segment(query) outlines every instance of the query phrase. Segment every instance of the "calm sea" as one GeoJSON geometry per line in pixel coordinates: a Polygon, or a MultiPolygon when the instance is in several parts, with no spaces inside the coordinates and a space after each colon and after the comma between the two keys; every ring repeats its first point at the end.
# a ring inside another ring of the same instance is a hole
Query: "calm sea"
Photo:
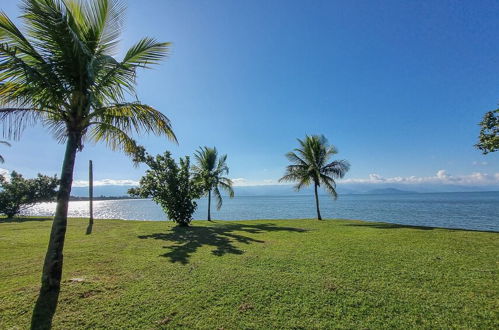
{"type": "MultiPolygon", "coordinates": [[[[325,195],[320,197],[321,205],[321,211],[323,218],[333,218],[356,219],[414,225],[499,231],[499,192],[477,192],[475,193],[431,193],[391,195],[342,195],[335,201],[325,195]]],[[[287,219],[310,218],[315,217],[315,206],[313,196],[296,195],[294,196],[241,196],[230,199],[225,197],[222,209],[218,211],[213,207],[212,218],[222,220],[271,219],[287,219]]],[[[160,207],[150,200],[142,199],[138,200],[122,200],[94,201],[94,217],[103,219],[150,220],[166,220],[166,216],[160,207]]],[[[55,208],[55,203],[43,203],[33,206],[26,214],[31,215],[48,216],[53,215],[55,208]]],[[[75,201],[70,203],[69,214],[72,217],[88,217],[88,202],[75,201]]],[[[207,202],[205,198],[198,202],[198,209],[193,218],[197,219],[206,219],[207,202]]]]}

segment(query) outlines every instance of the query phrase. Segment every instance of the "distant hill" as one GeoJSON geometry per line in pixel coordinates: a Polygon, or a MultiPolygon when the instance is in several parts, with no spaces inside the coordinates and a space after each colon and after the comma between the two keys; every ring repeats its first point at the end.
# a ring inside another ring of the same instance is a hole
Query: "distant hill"
{"type": "MultiPolygon", "coordinates": [[[[457,192],[499,191],[499,185],[481,186],[450,185],[424,184],[376,184],[377,189],[373,189],[373,184],[363,184],[341,183],[337,187],[337,191],[339,195],[354,194],[399,194],[422,193],[457,192]]],[[[313,187],[307,187],[298,192],[294,190],[292,185],[260,185],[256,186],[238,186],[234,187],[236,196],[285,196],[308,195],[313,195],[313,187]]],[[[107,185],[103,186],[94,186],[94,197],[105,196],[127,196],[128,189],[134,187],[129,185],[125,186],[117,185],[107,185]]],[[[88,196],[88,187],[73,187],[71,194],[77,197],[84,197],[88,196]]],[[[322,187],[318,192],[322,195],[328,194],[322,187]]]]}
{"type": "Polygon", "coordinates": [[[376,189],[370,190],[366,193],[369,194],[409,194],[416,193],[418,192],[402,190],[394,188],[383,188],[381,189],[376,189]]]}

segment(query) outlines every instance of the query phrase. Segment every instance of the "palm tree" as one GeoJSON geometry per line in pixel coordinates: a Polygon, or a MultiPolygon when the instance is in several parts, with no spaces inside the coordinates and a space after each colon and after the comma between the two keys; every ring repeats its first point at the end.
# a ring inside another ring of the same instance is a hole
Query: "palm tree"
{"type": "MultiPolygon", "coordinates": [[[[12,145],[9,142],[5,141],[0,141],[0,145],[1,144],[5,145],[9,147],[12,145]]],[[[3,157],[3,156],[0,155],[0,163],[2,163],[2,165],[5,161],[3,157]]]]}
{"type": "Polygon", "coordinates": [[[300,147],[293,150],[285,155],[292,164],[287,166],[285,175],[278,181],[298,182],[295,187],[296,191],[305,186],[314,185],[315,200],[318,220],[322,220],[320,212],[318,193],[318,188],[322,184],[327,191],[336,199],[337,198],[336,185],[335,179],[343,178],[350,166],[348,162],[344,160],[340,160],[329,162],[331,156],[337,154],[337,150],[333,145],[329,145],[327,139],[322,135],[307,136],[302,140],[298,139],[300,147]]]}
{"type": "Polygon", "coordinates": [[[229,193],[230,198],[234,197],[234,192],[232,188],[232,181],[222,175],[228,175],[229,169],[226,163],[227,155],[223,155],[218,159],[218,153],[216,148],[210,148],[205,146],[200,148],[195,154],[196,165],[191,166],[194,174],[194,179],[201,185],[204,192],[208,197],[208,216],[207,220],[211,222],[211,197],[212,191],[217,201],[217,211],[222,207],[222,197],[219,187],[229,193]]]}
{"type": "Polygon", "coordinates": [[[104,142],[113,150],[122,150],[128,154],[133,154],[137,146],[132,135],[146,132],[163,135],[176,142],[169,119],[159,111],[138,101],[132,102],[126,101],[135,96],[136,70],[158,63],[167,53],[170,43],[162,43],[150,38],[141,39],[126,52],[120,61],[115,57],[124,19],[124,5],[116,0],[95,0],[89,1],[67,0],[23,0],[21,7],[24,32],[20,30],[4,13],[0,13],[0,119],[4,124],[4,135],[18,139],[25,126],[40,123],[47,127],[59,142],[66,144],[56,210],[43,269],[40,293],[33,313],[32,328],[50,328],[59,293],[63,262],[63,251],[67,222],[68,203],[72,185],[74,164],[77,152],[82,150],[85,141],[104,142]]]}

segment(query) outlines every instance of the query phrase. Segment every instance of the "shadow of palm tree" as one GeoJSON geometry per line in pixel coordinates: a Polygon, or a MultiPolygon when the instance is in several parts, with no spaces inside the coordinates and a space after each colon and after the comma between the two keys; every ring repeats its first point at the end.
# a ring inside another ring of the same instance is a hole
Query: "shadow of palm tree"
{"type": "Polygon", "coordinates": [[[19,223],[37,221],[51,221],[54,219],[51,217],[15,217],[11,218],[0,218],[0,223],[19,223]]]}
{"type": "Polygon", "coordinates": [[[166,246],[170,251],[161,256],[169,258],[171,262],[179,262],[183,264],[187,264],[192,254],[199,248],[203,246],[212,246],[215,248],[212,252],[213,255],[220,256],[227,254],[241,254],[245,253],[233,243],[241,243],[245,244],[258,243],[264,243],[264,241],[242,235],[236,232],[244,232],[250,234],[256,234],[266,232],[280,231],[297,232],[304,232],[308,230],[300,228],[278,226],[271,224],[258,224],[254,225],[246,224],[219,224],[205,227],[173,227],[171,231],[167,233],[156,233],[148,235],[137,236],[141,239],[154,239],[172,242],[176,245],[170,246],[166,246]]]}
{"type": "Polygon", "coordinates": [[[86,230],[86,235],[90,235],[91,234],[93,230],[93,226],[94,222],[92,218],[91,221],[90,219],[87,227],[86,230]]]}
{"type": "Polygon", "coordinates": [[[484,230],[466,229],[456,228],[434,227],[427,226],[405,225],[393,223],[373,222],[365,222],[363,223],[351,223],[345,224],[345,226],[364,227],[369,227],[379,229],[407,229],[422,230],[426,230],[443,229],[451,231],[465,231],[486,232],[498,232],[493,230],[484,230]]]}
{"type": "Polygon", "coordinates": [[[428,230],[432,230],[435,228],[433,227],[429,227],[410,225],[405,225],[392,223],[370,222],[366,222],[364,223],[348,223],[344,225],[346,226],[363,227],[368,227],[380,229],[402,229],[404,228],[409,229],[428,230]]]}

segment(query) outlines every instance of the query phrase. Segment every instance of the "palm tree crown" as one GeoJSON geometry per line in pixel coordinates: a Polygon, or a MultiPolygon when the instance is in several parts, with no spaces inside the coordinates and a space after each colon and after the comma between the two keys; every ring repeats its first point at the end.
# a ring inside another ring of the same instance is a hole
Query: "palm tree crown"
{"type": "Polygon", "coordinates": [[[134,133],[147,132],[164,135],[175,140],[169,119],[160,112],[140,102],[126,102],[127,95],[135,96],[136,68],[144,68],[156,63],[166,55],[170,43],[161,43],[149,38],[142,39],[129,49],[121,60],[114,59],[124,18],[124,7],[121,2],[110,0],[96,0],[89,2],[70,0],[23,0],[22,6],[25,34],[4,14],[0,12],[0,117],[4,124],[4,134],[17,139],[26,126],[38,122],[48,127],[60,142],[65,142],[72,135],[80,151],[84,140],[103,141],[113,149],[121,149],[130,154],[134,151],[135,143],[130,135],[134,133]]]}
{"type": "Polygon", "coordinates": [[[229,169],[226,163],[227,155],[218,156],[217,148],[210,148],[205,146],[196,151],[194,156],[197,163],[191,167],[196,181],[201,185],[205,194],[208,195],[208,220],[211,220],[210,208],[211,202],[211,193],[213,193],[217,201],[217,209],[220,209],[222,205],[222,197],[220,189],[225,190],[231,198],[234,196],[234,192],[232,188],[232,181],[228,178],[223,176],[228,174],[229,169]]]}
{"type": "Polygon", "coordinates": [[[306,136],[304,140],[298,139],[300,147],[293,150],[285,155],[292,164],[287,166],[285,175],[278,181],[297,182],[294,189],[299,190],[304,187],[314,184],[316,198],[318,218],[321,219],[318,203],[317,187],[323,186],[335,199],[337,198],[336,185],[335,179],[343,178],[350,166],[348,162],[344,160],[337,160],[329,162],[330,157],[337,154],[337,150],[334,146],[329,144],[326,138],[322,135],[316,135],[306,136]]]}

